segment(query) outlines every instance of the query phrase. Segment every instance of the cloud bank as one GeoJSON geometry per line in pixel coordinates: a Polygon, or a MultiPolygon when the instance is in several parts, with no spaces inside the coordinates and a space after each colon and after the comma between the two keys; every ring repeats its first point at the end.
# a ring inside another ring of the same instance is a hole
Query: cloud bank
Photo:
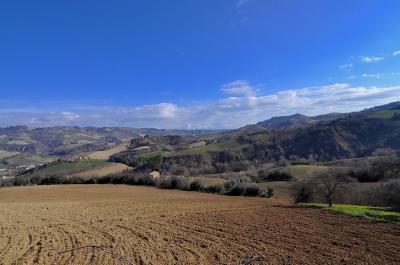
{"type": "Polygon", "coordinates": [[[157,104],[128,107],[114,106],[75,106],[70,109],[56,112],[33,107],[17,109],[0,108],[0,126],[21,125],[36,127],[63,125],[90,126],[115,126],[138,127],[171,128],[202,128],[229,129],[264,120],[274,116],[287,115],[298,113],[309,115],[315,115],[333,112],[346,112],[355,111],[374,106],[400,100],[400,86],[378,87],[353,86],[347,83],[339,83],[322,86],[283,90],[275,93],[267,94],[260,94],[260,86],[255,86],[243,80],[237,80],[219,87],[225,96],[214,102],[205,104],[181,105],[170,102],[165,102],[157,104]]]}

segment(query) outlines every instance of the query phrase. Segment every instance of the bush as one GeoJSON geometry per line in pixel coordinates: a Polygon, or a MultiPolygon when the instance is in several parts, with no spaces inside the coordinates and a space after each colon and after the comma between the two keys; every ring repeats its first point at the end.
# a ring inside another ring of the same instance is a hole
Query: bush
{"type": "Polygon", "coordinates": [[[290,174],[291,173],[278,171],[276,170],[277,171],[270,172],[266,172],[262,171],[258,172],[258,176],[261,180],[266,181],[289,181],[293,179],[293,176],[290,174]]]}
{"type": "Polygon", "coordinates": [[[245,185],[241,183],[237,183],[233,186],[232,186],[230,190],[227,190],[226,195],[235,196],[240,196],[244,194],[245,190],[245,185]]]}
{"type": "Polygon", "coordinates": [[[199,180],[195,180],[191,182],[190,185],[190,190],[193,191],[203,191],[205,188],[201,181],[199,180]]]}
{"type": "Polygon", "coordinates": [[[250,184],[250,185],[245,186],[244,195],[247,196],[258,196],[260,195],[262,191],[260,187],[258,185],[254,184],[250,184]]]}
{"type": "Polygon", "coordinates": [[[206,192],[211,193],[215,193],[220,194],[224,193],[224,186],[221,184],[214,184],[216,185],[211,185],[206,187],[205,190],[206,192]]]}
{"type": "Polygon", "coordinates": [[[383,201],[385,205],[393,207],[397,209],[400,209],[400,179],[390,179],[384,182],[383,182],[381,186],[380,191],[383,201]]]}
{"type": "Polygon", "coordinates": [[[295,204],[300,203],[307,203],[312,201],[312,196],[313,192],[312,187],[309,183],[305,182],[298,182],[291,186],[291,193],[294,199],[295,204]]]}
{"type": "Polygon", "coordinates": [[[159,181],[158,186],[159,188],[166,189],[176,189],[187,190],[189,185],[188,184],[187,180],[183,177],[175,176],[167,176],[169,177],[164,177],[159,181]]]}
{"type": "Polygon", "coordinates": [[[274,194],[274,192],[273,188],[268,187],[267,190],[267,198],[272,198],[274,194]]]}

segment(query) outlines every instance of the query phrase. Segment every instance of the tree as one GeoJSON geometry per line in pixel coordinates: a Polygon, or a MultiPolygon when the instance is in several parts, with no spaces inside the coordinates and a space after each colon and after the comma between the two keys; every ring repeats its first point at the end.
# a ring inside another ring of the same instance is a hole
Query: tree
{"type": "Polygon", "coordinates": [[[315,183],[325,199],[329,205],[329,207],[332,207],[334,197],[337,193],[339,189],[340,189],[347,184],[354,181],[343,171],[337,170],[329,170],[329,171],[316,174],[313,179],[313,183],[315,183]]]}
{"type": "Polygon", "coordinates": [[[313,187],[311,183],[304,181],[297,181],[299,182],[295,182],[291,187],[291,195],[293,196],[295,204],[300,203],[307,203],[312,201],[313,189],[313,187]]]}

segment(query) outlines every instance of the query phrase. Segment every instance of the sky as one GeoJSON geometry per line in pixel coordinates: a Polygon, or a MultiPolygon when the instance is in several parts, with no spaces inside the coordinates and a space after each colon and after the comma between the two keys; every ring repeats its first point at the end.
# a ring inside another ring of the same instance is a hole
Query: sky
{"type": "Polygon", "coordinates": [[[0,3],[0,126],[23,125],[34,127],[61,125],[142,127],[192,129],[228,129],[258,122],[272,117],[297,113],[315,115],[333,112],[349,112],[400,100],[400,1],[394,0],[216,0],[158,0],[146,1],[126,0],[112,1],[94,0],[24,1],[17,0],[0,3]]]}

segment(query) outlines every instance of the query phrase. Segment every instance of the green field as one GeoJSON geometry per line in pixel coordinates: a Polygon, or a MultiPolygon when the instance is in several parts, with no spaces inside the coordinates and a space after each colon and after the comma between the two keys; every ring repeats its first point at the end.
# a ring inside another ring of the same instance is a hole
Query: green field
{"type": "Polygon", "coordinates": [[[83,161],[71,162],[56,162],[47,166],[48,167],[38,169],[33,171],[32,173],[28,173],[27,176],[38,176],[42,177],[57,176],[66,176],[76,174],[83,171],[91,169],[100,168],[110,163],[106,161],[102,160],[81,160],[83,161]]]}
{"type": "Polygon", "coordinates": [[[51,158],[38,156],[32,155],[28,155],[18,154],[20,155],[16,155],[7,159],[7,161],[10,165],[21,166],[26,166],[34,164],[42,164],[50,162],[54,159],[51,158]]]}
{"type": "Polygon", "coordinates": [[[393,117],[394,113],[400,113],[400,111],[398,110],[387,110],[389,111],[384,111],[378,112],[368,116],[369,118],[384,119],[389,119],[393,117]]]}
{"type": "Polygon", "coordinates": [[[161,151],[153,151],[155,152],[151,152],[145,153],[140,155],[139,157],[146,160],[154,158],[162,155],[164,153],[161,151]]]}
{"type": "Polygon", "coordinates": [[[13,156],[13,155],[20,154],[17,152],[11,152],[3,150],[0,150],[0,159],[2,159],[13,156]]]}
{"type": "Polygon", "coordinates": [[[290,173],[296,180],[304,180],[310,173],[314,172],[318,173],[326,171],[330,169],[331,168],[330,166],[314,165],[293,165],[289,166],[279,167],[275,169],[272,170],[276,170],[284,172],[286,171],[290,173]]]}
{"type": "Polygon", "coordinates": [[[302,205],[319,207],[327,210],[354,216],[360,217],[364,217],[370,220],[375,221],[383,221],[396,222],[400,222],[400,212],[391,210],[391,208],[385,207],[359,206],[360,205],[344,205],[338,204],[331,206],[333,207],[329,207],[325,204],[319,204],[311,203],[309,204],[302,204],[302,205]]]}
{"type": "Polygon", "coordinates": [[[235,137],[229,137],[231,138],[223,139],[219,139],[218,142],[196,147],[178,152],[177,155],[197,154],[201,154],[209,152],[227,150],[237,151],[242,149],[245,145],[240,144],[235,137]]]}

